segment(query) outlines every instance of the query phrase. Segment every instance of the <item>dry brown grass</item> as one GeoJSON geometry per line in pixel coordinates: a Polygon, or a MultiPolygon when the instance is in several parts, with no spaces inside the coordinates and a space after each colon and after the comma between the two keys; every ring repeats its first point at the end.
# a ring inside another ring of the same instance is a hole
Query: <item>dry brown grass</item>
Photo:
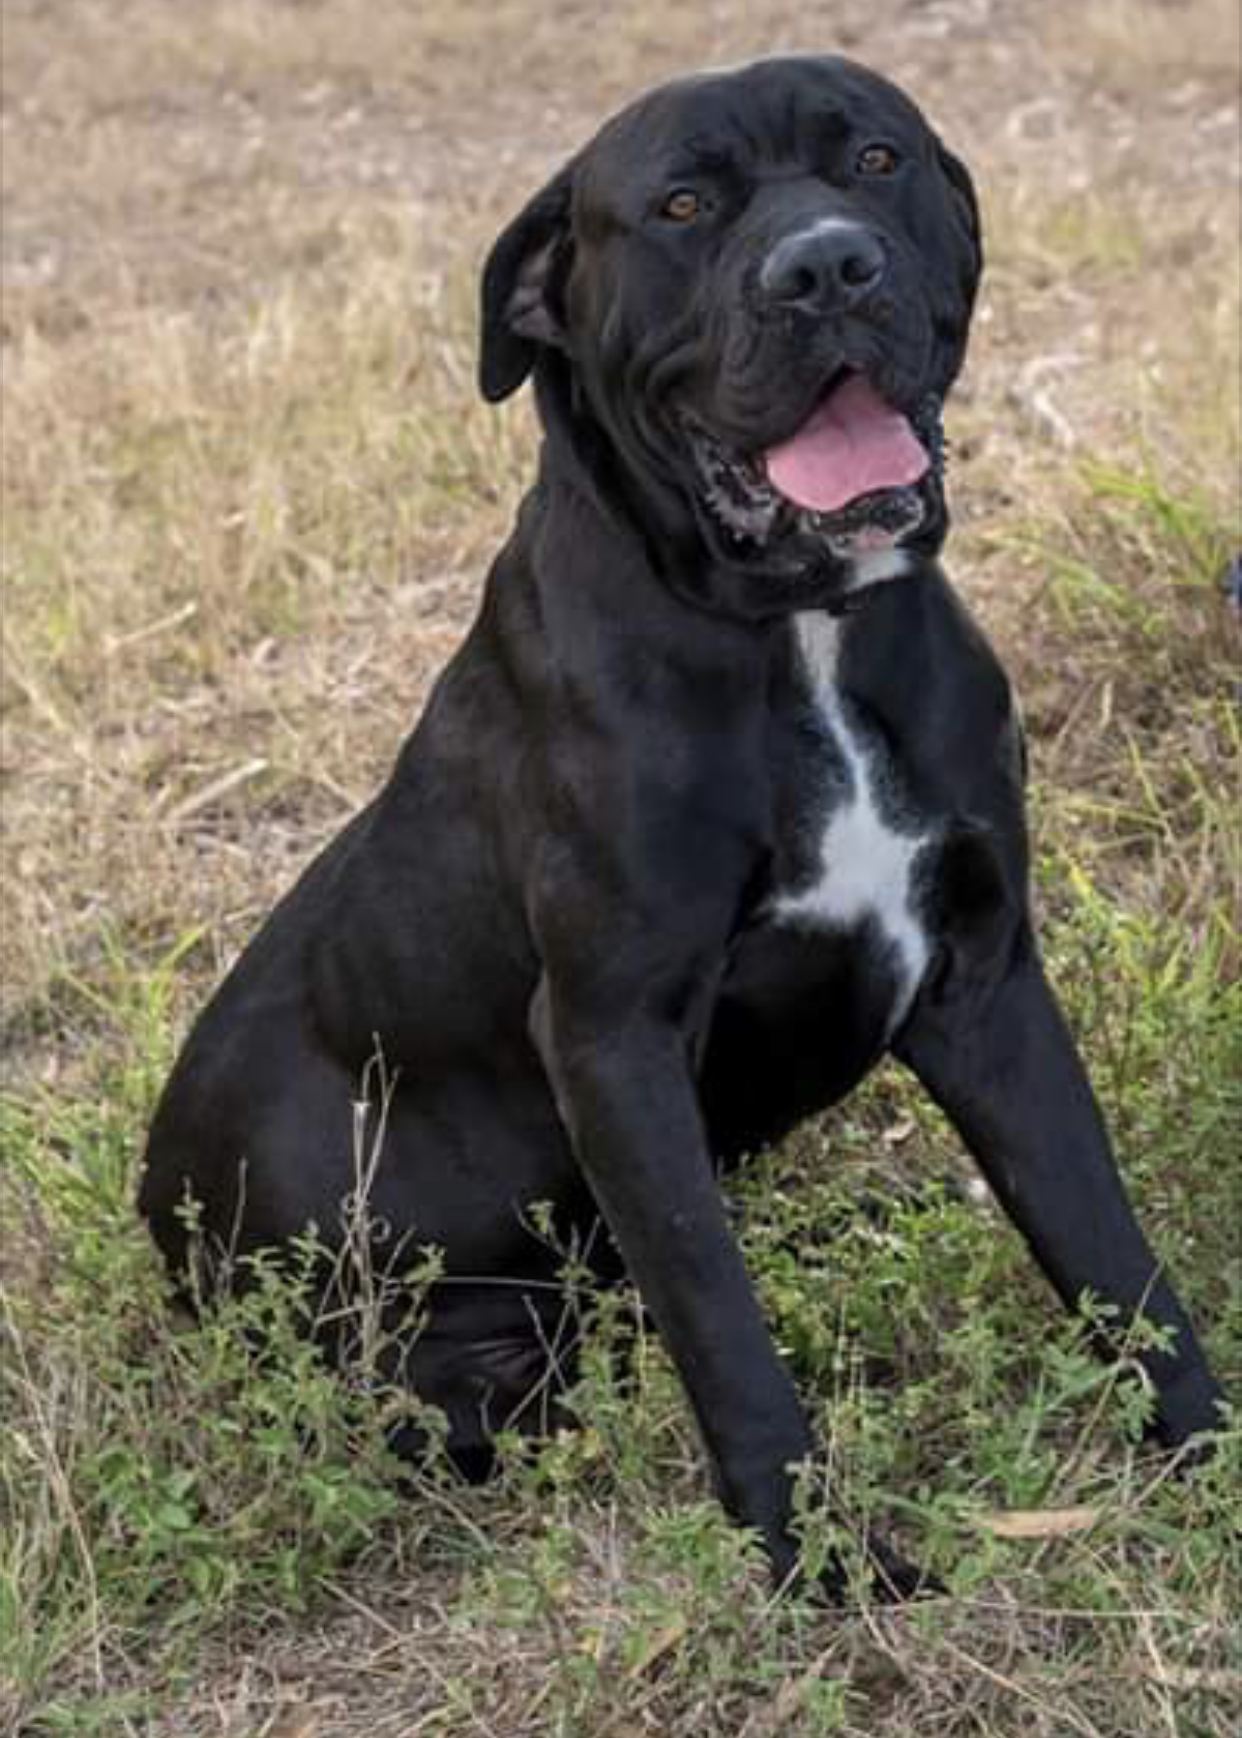
{"type": "MultiPolygon", "coordinates": [[[[1022,679],[1055,838],[1144,914],[1165,913],[1196,938],[1223,933],[1242,903],[1242,835],[1234,805],[1242,748],[1222,695],[1238,640],[1216,595],[1177,590],[1196,560],[1142,508],[1116,517],[1092,464],[1152,474],[1158,492],[1238,536],[1238,246],[1236,14],[1228,0],[1167,3],[842,0],[823,23],[783,0],[679,8],[462,4],[20,0],[6,6],[4,72],[4,790],[6,1031],[13,1077],[72,1091],[102,1078],[119,1040],[106,1010],[182,937],[203,933],[174,989],[180,1019],[300,864],[374,786],[471,612],[482,570],[511,516],[534,450],[527,409],[486,410],[473,394],[473,278],[490,233],[558,157],[630,88],[688,65],[831,40],[903,78],[980,171],[993,243],[974,359],[955,412],[958,574],[1022,679]],[[1049,575],[1073,566],[1132,585],[1140,618],[1123,632],[1075,594],[1054,608],[1049,575]]],[[[756,1592],[729,1647],[773,1647],[773,1694],[740,1699],[684,1663],[680,1633],[575,1703],[565,1657],[633,1624],[634,1520],[601,1503],[583,1508],[579,1551],[536,1622],[499,1624],[491,1589],[472,1621],[453,1570],[359,1571],[325,1615],[215,1633],[191,1676],[165,1692],[152,1636],[118,1641],[168,1738],[342,1738],[351,1733],[589,1734],[989,1732],[1013,1738],[1233,1734],[1237,1663],[1191,1643],[1225,1634],[1229,1614],[1144,1611],[1111,1557],[1098,1583],[1117,1609],[1099,1622],[1045,1608],[1040,1575],[1011,1576],[992,1608],[966,1607],[932,1631],[913,1616],[817,1624],[773,1642],[756,1592]],[[844,1674],[861,1697],[839,1729],[821,1723],[814,1684],[844,1674]]],[[[536,1528],[496,1500],[486,1518],[517,1533],[509,1574],[525,1573],[536,1528]]],[[[673,1608],[696,1593],[667,1574],[658,1583],[673,1608]]],[[[123,1711],[107,1731],[145,1729],[123,1711]]]]}
{"type": "Polygon", "coordinates": [[[1043,39],[1055,57],[1087,67],[1094,81],[1103,83],[1132,103],[1135,97],[1151,90],[1160,101],[1172,93],[1181,106],[1222,104],[1236,89],[1242,32],[1242,16],[1231,0],[1087,0],[1070,14],[1049,7],[1043,27],[1043,39]]]}
{"type": "Polygon", "coordinates": [[[6,647],[9,679],[23,703],[9,719],[9,749],[24,771],[8,802],[28,916],[9,930],[9,990],[46,976],[104,916],[131,941],[167,932],[185,914],[188,870],[201,916],[224,917],[256,869],[268,893],[313,838],[365,795],[429,674],[450,650],[487,548],[515,494],[515,444],[530,442],[514,421],[473,408],[461,288],[430,277],[413,309],[416,253],[408,232],[387,224],[356,240],[363,263],[298,295],[289,286],[245,321],[212,332],[169,313],[136,309],[101,345],[96,334],[22,344],[9,365],[8,546],[12,556],[6,647]],[[263,843],[234,841],[244,811],[263,843]],[[67,912],[65,876],[72,864],[75,911],[67,912]]]}
{"type": "MultiPolygon", "coordinates": [[[[125,6],[13,7],[6,38],[8,674],[24,705],[8,722],[22,774],[7,797],[19,876],[4,979],[21,1002],[86,947],[105,916],[127,937],[205,921],[214,936],[239,932],[303,853],[369,788],[463,617],[479,570],[502,530],[531,446],[524,418],[485,412],[472,392],[470,271],[500,215],[622,87],[701,56],[702,19],[641,9],[552,19],[515,2],[494,11],[232,3],[189,10],[140,0],[125,6]],[[243,813],[263,848],[235,843],[243,813]]],[[[1064,513],[1062,456],[1144,445],[1220,499],[1237,471],[1237,200],[1221,199],[1222,9],[1207,0],[1180,38],[1212,102],[1150,109],[1148,61],[1137,69],[1144,104],[1089,111],[1115,8],[1076,13],[1072,55],[1048,10],[1009,8],[1001,31],[986,8],[935,6],[883,48],[980,164],[994,242],[975,362],[957,410],[967,573],[999,621],[1026,604],[989,541],[1019,518],[1064,513]],[[954,20],[971,35],[960,65],[945,60],[954,20]]],[[[711,52],[724,57],[790,41],[792,13],[715,8],[711,52]]],[[[861,6],[837,18],[837,38],[862,51],[884,35],[861,6]]]]}

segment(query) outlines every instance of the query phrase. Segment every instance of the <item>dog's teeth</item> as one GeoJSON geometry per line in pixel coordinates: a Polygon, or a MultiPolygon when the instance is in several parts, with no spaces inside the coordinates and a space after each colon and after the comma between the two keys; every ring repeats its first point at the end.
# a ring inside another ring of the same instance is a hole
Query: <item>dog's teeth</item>
{"type": "Polygon", "coordinates": [[[762,547],[784,505],[751,458],[731,453],[704,430],[691,426],[688,430],[702,482],[703,500],[728,537],[731,547],[762,547]]]}

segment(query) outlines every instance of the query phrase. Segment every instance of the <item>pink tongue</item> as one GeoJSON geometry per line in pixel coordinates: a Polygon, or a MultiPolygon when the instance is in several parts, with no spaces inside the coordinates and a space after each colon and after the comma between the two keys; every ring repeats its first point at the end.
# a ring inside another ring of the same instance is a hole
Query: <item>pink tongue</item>
{"type": "Polygon", "coordinates": [[[793,437],[765,452],[767,475],[777,491],[798,505],[818,512],[834,512],[860,496],[876,490],[914,483],[929,467],[930,459],[906,418],[881,399],[862,374],[854,374],[827,396],[793,437]]]}

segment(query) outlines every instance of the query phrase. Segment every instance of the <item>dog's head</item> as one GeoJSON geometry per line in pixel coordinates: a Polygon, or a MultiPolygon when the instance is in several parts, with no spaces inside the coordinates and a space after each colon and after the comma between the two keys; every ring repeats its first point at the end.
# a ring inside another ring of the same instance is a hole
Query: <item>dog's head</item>
{"type": "Polygon", "coordinates": [[[544,419],[588,469],[597,488],[645,529],[671,582],[711,605],[760,614],[814,604],[843,608],[852,594],[907,570],[912,552],[934,553],[945,535],[940,408],[961,364],[981,262],[977,205],[967,171],[940,143],[909,98],[874,73],[840,58],[798,56],[680,81],[652,91],[615,117],[530,203],[496,243],[484,274],[480,379],[489,400],[506,398],[535,370],[544,419]]]}

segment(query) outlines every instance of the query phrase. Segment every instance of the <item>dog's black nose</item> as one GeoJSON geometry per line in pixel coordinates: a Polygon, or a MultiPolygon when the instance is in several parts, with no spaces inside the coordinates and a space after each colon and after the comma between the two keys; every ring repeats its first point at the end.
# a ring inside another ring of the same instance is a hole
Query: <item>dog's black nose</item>
{"type": "Polygon", "coordinates": [[[785,236],[773,246],[759,270],[759,288],[765,300],[773,305],[819,314],[855,304],[876,288],[886,273],[886,255],[879,237],[862,225],[842,219],[826,219],[808,229],[785,236]]]}

